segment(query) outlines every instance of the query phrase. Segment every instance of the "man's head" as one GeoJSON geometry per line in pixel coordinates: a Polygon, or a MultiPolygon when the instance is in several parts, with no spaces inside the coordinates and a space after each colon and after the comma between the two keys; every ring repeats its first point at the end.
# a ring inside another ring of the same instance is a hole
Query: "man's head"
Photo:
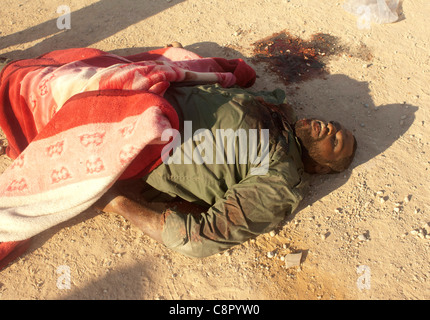
{"type": "Polygon", "coordinates": [[[296,122],[294,126],[295,133],[304,148],[302,157],[306,172],[311,173],[318,173],[323,174],[328,173],[341,172],[347,169],[351,163],[355,154],[357,143],[353,134],[337,122],[331,121],[327,123],[323,121],[314,119],[304,119],[296,122]]]}

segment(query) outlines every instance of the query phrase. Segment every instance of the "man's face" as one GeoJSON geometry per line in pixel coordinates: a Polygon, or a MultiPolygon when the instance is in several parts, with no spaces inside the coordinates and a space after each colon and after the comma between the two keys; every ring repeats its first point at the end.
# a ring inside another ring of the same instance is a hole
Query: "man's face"
{"type": "Polygon", "coordinates": [[[321,120],[311,119],[304,119],[296,122],[295,127],[295,131],[297,136],[301,141],[305,149],[307,150],[310,157],[319,164],[325,166],[330,166],[330,164],[340,159],[348,157],[352,155],[354,147],[354,137],[352,133],[337,122],[331,121],[327,123],[321,120]]]}

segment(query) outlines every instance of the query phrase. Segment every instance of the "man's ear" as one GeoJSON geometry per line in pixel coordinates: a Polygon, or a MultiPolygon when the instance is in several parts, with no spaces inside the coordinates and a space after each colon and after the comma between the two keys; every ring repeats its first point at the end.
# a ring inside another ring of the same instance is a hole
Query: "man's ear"
{"type": "Polygon", "coordinates": [[[332,172],[332,170],[329,166],[321,164],[320,164],[310,157],[307,151],[307,150],[303,149],[302,159],[304,166],[305,172],[312,174],[327,174],[331,172],[332,172]]]}

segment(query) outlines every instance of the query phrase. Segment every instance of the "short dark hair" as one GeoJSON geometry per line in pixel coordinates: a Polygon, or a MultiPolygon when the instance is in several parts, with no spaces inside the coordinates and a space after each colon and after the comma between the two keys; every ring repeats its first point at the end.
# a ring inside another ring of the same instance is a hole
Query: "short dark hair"
{"type": "Polygon", "coordinates": [[[338,160],[331,162],[329,166],[332,170],[331,174],[332,173],[339,173],[344,171],[349,168],[354,158],[356,152],[357,146],[357,141],[354,135],[354,141],[352,154],[350,156],[342,158],[338,160]]]}

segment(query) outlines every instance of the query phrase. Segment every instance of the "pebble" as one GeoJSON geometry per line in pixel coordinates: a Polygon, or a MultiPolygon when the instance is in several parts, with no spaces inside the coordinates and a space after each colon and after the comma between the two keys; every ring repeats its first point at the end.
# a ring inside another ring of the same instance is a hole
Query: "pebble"
{"type": "Polygon", "coordinates": [[[428,229],[429,224],[427,224],[422,227],[423,228],[418,228],[411,231],[410,230],[410,234],[419,237],[417,238],[426,239],[430,239],[430,234],[429,234],[427,229],[428,229]]]}
{"type": "Polygon", "coordinates": [[[302,257],[302,253],[301,252],[299,253],[289,254],[284,257],[286,267],[288,268],[301,265],[300,264],[301,258],[302,257]]]}
{"type": "Polygon", "coordinates": [[[321,234],[321,239],[323,240],[327,239],[327,238],[330,234],[330,232],[325,232],[327,233],[321,234]]]}
{"type": "Polygon", "coordinates": [[[274,253],[272,252],[268,252],[267,255],[268,258],[273,258],[274,257],[274,253]]]}
{"type": "Polygon", "coordinates": [[[269,235],[272,237],[274,237],[276,234],[274,230],[273,230],[271,231],[270,231],[269,235]]]}
{"type": "Polygon", "coordinates": [[[361,241],[366,241],[367,239],[366,235],[365,234],[361,234],[358,236],[358,240],[361,241]]]}

